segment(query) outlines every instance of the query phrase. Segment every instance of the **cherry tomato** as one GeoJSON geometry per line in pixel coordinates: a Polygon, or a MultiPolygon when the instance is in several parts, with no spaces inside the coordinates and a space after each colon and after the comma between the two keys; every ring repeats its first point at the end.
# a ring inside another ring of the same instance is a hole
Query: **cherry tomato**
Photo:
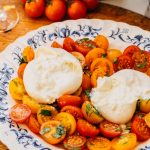
{"type": "Polygon", "coordinates": [[[31,110],[27,105],[23,104],[18,104],[14,105],[11,109],[10,114],[11,119],[15,122],[18,123],[23,123],[29,118],[31,114],[31,110]]]}
{"type": "Polygon", "coordinates": [[[83,90],[86,90],[91,88],[91,79],[89,75],[89,74],[84,73],[83,76],[82,81],[82,85],[81,85],[83,90]]]}
{"type": "Polygon", "coordinates": [[[83,0],[85,3],[88,10],[94,10],[98,5],[98,0],[83,0]]]}
{"type": "Polygon", "coordinates": [[[140,113],[136,115],[133,120],[131,127],[131,131],[136,134],[138,141],[144,141],[149,139],[150,137],[150,128],[148,128],[147,124],[145,122],[144,118],[145,114],[141,113],[140,113]]]}
{"type": "Polygon", "coordinates": [[[47,5],[45,10],[45,14],[49,20],[50,19],[52,21],[59,21],[63,19],[65,15],[66,11],[66,6],[65,1],[61,0],[51,0],[49,4],[47,5]]]}
{"type": "Polygon", "coordinates": [[[40,129],[40,124],[39,123],[33,115],[31,115],[29,119],[28,126],[31,131],[37,134],[39,133],[40,129]]]}
{"type": "Polygon", "coordinates": [[[75,47],[74,43],[75,45],[75,43],[73,39],[69,37],[66,37],[64,40],[63,45],[63,49],[64,49],[69,52],[70,52],[74,51],[75,47]]]}
{"type": "Polygon", "coordinates": [[[75,43],[75,47],[76,51],[80,52],[81,53],[85,56],[88,52],[94,48],[96,48],[96,46],[95,42],[94,42],[88,38],[82,38],[84,39],[77,40],[75,43]]]}
{"type": "Polygon", "coordinates": [[[149,113],[145,115],[144,119],[148,127],[150,128],[150,111],[149,113]]]}
{"type": "Polygon", "coordinates": [[[61,108],[68,105],[77,106],[77,107],[81,105],[82,101],[80,97],[79,96],[71,95],[65,95],[61,96],[60,98],[58,98],[57,102],[59,107],[61,108]]]}
{"type": "Polygon", "coordinates": [[[76,135],[70,135],[72,136],[68,136],[63,142],[64,147],[68,150],[80,150],[84,149],[84,146],[86,142],[86,138],[82,136],[76,135]]]}
{"type": "Polygon", "coordinates": [[[28,16],[34,18],[42,16],[44,12],[45,1],[43,0],[27,0],[25,4],[25,11],[28,16]]]}
{"type": "Polygon", "coordinates": [[[87,9],[84,3],[85,2],[83,2],[79,0],[73,0],[75,1],[71,2],[67,12],[68,16],[72,19],[77,19],[82,18],[86,16],[87,9]]]}
{"type": "Polygon", "coordinates": [[[115,66],[116,70],[128,69],[132,69],[134,66],[134,62],[130,56],[124,55],[120,55],[122,56],[119,56],[114,65],[116,66],[116,68],[115,66]]]}
{"type": "Polygon", "coordinates": [[[140,51],[140,48],[139,47],[134,45],[131,45],[129,46],[125,49],[123,53],[124,55],[128,55],[128,56],[132,57],[135,52],[140,51]]]}
{"type": "Polygon", "coordinates": [[[64,106],[61,110],[61,112],[65,112],[69,113],[74,116],[75,119],[83,118],[83,115],[81,109],[75,106],[67,105],[69,106],[64,106]]]}
{"type": "Polygon", "coordinates": [[[99,129],[98,129],[93,125],[89,123],[85,120],[81,119],[80,118],[77,122],[77,127],[76,128],[77,130],[82,136],[93,137],[97,136],[99,133],[99,129]]]}
{"type": "Polygon", "coordinates": [[[112,138],[116,137],[120,135],[121,135],[122,131],[121,127],[117,124],[115,123],[110,122],[105,120],[106,121],[101,122],[100,125],[100,131],[105,137],[112,138]]]}
{"type": "Polygon", "coordinates": [[[25,4],[27,0],[21,0],[23,4],[25,4]]]}
{"type": "Polygon", "coordinates": [[[18,77],[22,79],[23,79],[23,77],[24,71],[27,65],[27,63],[24,63],[20,65],[18,69],[18,77]]]}

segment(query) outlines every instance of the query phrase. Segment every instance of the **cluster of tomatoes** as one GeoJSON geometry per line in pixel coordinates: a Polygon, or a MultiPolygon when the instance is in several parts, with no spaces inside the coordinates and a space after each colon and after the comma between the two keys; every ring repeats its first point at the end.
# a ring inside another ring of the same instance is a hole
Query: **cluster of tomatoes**
{"type": "Polygon", "coordinates": [[[33,18],[42,16],[45,12],[46,17],[52,21],[58,21],[62,20],[65,16],[66,14],[72,19],[77,19],[82,18],[86,16],[87,11],[94,10],[98,5],[98,0],[22,0],[22,1],[25,5],[25,11],[28,16],[33,18]]]}
{"type": "Polygon", "coordinates": [[[74,41],[71,37],[66,37],[62,45],[55,41],[52,43],[51,47],[64,49],[76,57],[80,62],[83,68],[84,73],[81,87],[76,92],[71,95],[64,95],[58,98],[55,103],[50,105],[46,104],[40,104],[28,95],[23,84],[23,74],[27,63],[34,59],[34,50],[29,46],[26,47],[23,52],[18,71],[18,77],[12,80],[9,85],[9,90],[12,97],[16,100],[22,101],[22,103],[17,104],[12,107],[10,113],[11,119],[18,123],[26,123],[31,131],[37,134],[40,134],[44,140],[51,144],[55,144],[62,143],[64,147],[69,150],[75,150],[73,149],[84,150],[131,150],[137,145],[137,141],[144,141],[150,139],[150,100],[139,100],[137,111],[130,123],[122,126],[104,119],[92,104],[90,97],[91,88],[96,86],[97,77],[111,76],[115,72],[124,69],[135,69],[147,73],[149,72],[149,59],[150,53],[141,50],[136,46],[132,45],[126,48],[123,53],[119,50],[115,49],[108,49],[109,43],[108,39],[104,35],[99,35],[93,40],[85,38],[74,41]]]}

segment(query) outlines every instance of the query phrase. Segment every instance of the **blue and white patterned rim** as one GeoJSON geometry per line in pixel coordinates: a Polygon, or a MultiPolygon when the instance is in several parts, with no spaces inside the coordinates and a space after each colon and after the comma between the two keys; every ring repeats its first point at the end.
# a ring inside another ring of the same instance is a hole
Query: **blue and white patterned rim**
{"type": "MultiPolygon", "coordinates": [[[[70,36],[75,39],[78,39],[84,37],[94,38],[97,34],[103,34],[108,37],[110,44],[110,48],[116,48],[122,50],[129,45],[132,44],[138,45],[141,49],[145,50],[150,51],[150,33],[141,29],[137,27],[128,25],[128,24],[106,20],[91,19],[91,20],[86,19],[74,20],[76,21],[70,20],[66,21],[52,24],[47,26],[42,27],[34,31],[30,32],[24,36],[18,39],[7,47],[4,52],[0,53],[0,113],[0,139],[12,150],[50,150],[54,149],[56,150],[62,148],[57,148],[46,143],[41,139],[30,131],[25,125],[19,125],[13,122],[12,121],[9,116],[9,109],[15,102],[10,96],[8,90],[8,85],[10,80],[16,75],[16,71],[19,65],[21,58],[21,50],[28,45],[32,46],[35,50],[39,47],[44,46],[50,46],[51,42],[55,40],[61,43],[65,37],[70,36]]],[[[135,149],[142,150],[150,150],[150,141],[148,141],[135,149]]]]}

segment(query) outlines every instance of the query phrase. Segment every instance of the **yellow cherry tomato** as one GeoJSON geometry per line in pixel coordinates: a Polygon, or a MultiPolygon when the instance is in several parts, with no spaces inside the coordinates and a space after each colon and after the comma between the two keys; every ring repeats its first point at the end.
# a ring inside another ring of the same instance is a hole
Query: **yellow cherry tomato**
{"type": "Polygon", "coordinates": [[[139,100],[139,102],[138,102],[140,110],[145,113],[149,113],[150,111],[150,100],[139,100]]]}

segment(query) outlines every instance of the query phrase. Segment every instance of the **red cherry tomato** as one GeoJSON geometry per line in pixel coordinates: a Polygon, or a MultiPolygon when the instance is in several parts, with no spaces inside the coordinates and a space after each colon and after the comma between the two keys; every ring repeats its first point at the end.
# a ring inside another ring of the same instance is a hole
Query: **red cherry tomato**
{"type": "Polygon", "coordinates": [[[88,10],[94,10],[98,5],[98,0],[83,0],[85,3],[88,10]]]}
{"type": "Polygon", "coordinates": [[[25,11],[28,16],[34,18],[42,16],[44,12],[45,1],[43,0],[33,0],[35,1],[31,0],[27,0],[25,4],[25,11]]]}
{"type": "Polygon", "coordinates": [[[131,131],[136,134],[138,141],[144,141],[149,139],[150,137],[150,128],[147,127],[149,126],[147,126],[145,121],[144,118],[145,114],[141,113],[140,113],[136,115],[133,120],[131,127],[131,131]]]}
{"type": "Polygon", "coordinates": [[[125,49],[123,53],[125,55],[129,55],[127,56],[133,57],[131,56],[135,53],[134,52],[140,51],[140,48],[139,47],[134,45],[131,45],[129,46],[125,49]]]}
{"type": "Polygon", "coordinates": [[[75,47],[75,43],[73,39],[69,37],[66,37],[64,40],[63,45],[63,49],[64,49],[69,52],[70,52],[74,51],[75,47]]]}
{"type": "Polygon", "coordinates": [[[101,122],[100,125],[100,131],[105,137],[112,138],[116,137],[120,135],[121,135],[122,130],[120,126],[118,124],[110,122],[105,120],[106,121],[101,122]]]}
{"type": "Polygon", "coordinates": [[[51,0],[49,4],[47,5],[45,10],[45,14],[49,20],[50,19],[52,21],[59,21],[63,19],[65,15],[66,11],[66,4],[64,0],[51,0]]]}
{"type": "Polygon", "coordinates": [[[85,120],[81,119],[80,118],[77,122],[77,127],[76,125],[77,130],[82,136],[93,137],[97,136],[99,133],[99,129],[96,128],[96,127],[85,120]]]}
{"type": "Polygon", "coordinates": [[[21,0],[23,4],[25,4],[27,0],[21,0]]]}
{"type": "Polygon", "coordinates": [[[29,118],[31,114],[31,110],[27,105],[23,104],[18,104],[14,105],[11,109],[10,116],[13,121],[17,123],[23,123],[29,118]]]}
{"type": "Polygon", "coordinates": [[[77,19],[82,18],[86,16],[87,9],[84,3],[85,2],[83,2],[79,0],[75,0],[72,2],[71,3],[68,9],[68,13],[67,11],[69,17],[72,19],[77,19]]]}

